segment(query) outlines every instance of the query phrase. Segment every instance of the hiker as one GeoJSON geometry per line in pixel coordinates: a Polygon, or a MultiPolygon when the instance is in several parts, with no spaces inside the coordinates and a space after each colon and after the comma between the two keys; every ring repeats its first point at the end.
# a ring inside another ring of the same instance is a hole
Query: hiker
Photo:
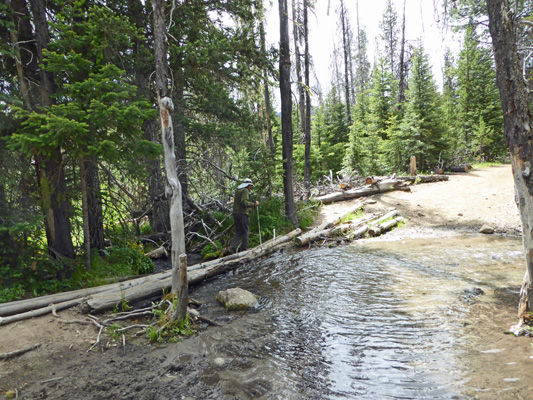
{"type": "Polygon", "coordinates": [[[249,196],[251,188],[254,186],[251,180],[247,178],[239,185],[235,194],[233,209],[233,216],[235,229],[236,231],[228,250],[230,254],[237,252],[237,250],[242,251],[246,250],[248,243],[250,218],[248,214],[249,208],[256,207],[260,204],[258,201],[253,202],[249,201],[249,196]]]}

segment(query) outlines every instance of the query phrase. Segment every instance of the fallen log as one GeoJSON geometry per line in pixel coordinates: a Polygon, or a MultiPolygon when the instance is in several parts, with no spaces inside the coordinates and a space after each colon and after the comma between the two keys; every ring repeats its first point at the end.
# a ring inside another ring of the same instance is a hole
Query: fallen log
{"type": "Polygon", "coordinates": [[[468,164],[460,164],[462,165],[457,165],[449,166],[447,169],[452,172],[470,172],[468,171],[472,169],[472,166],[468,164]]]}
{"type": "Polygon", "coordinates": [[[398,217],[391,220],[389,220],[385,222],[380,225],[372,226],[368,231],[369,235],[372,236],[377,236],[389,230],[396,225],[404,220],[403,217],[398,217]]]}
{"type": "MultiPolygon", "coordinates": [[[[106,285],[90,288],[82,289],[50,295],[0,304],[0,317],[10,316],[8,315],[18,314],[45,307],[51,304],[57,304],[76,299],[80,299],[87,296],[111,290],[121,283],[114,283],[106,285]]],[[[138,278],[128,282],[127,284],[133,284],[146,278],[138,278]]]]}
{"type": "Polygon", "coordinates": [[[445,175],[417,175],[413,176],[408,176],[398,177],[397,179],[405,181],[411,183],[430,183],[434,182],[447,181],[449,180],[449,176],[445,175]]]}
{"type": "Polygon", "coordinates": [[[372,221],[371,225],[379,225],[383,223],[385,221],[394,217],[398,215],[398,211],[397,210],[393,210],[388,213],[373,221],[372,221]]]}
{"type": "Polygon", "coordinates": [[[164,246],[160,246],[160,247],[149,252],[144,255],[152,259],[155,259],[164,257],[166,258],[168,257],[168,253],[165,247],[164,246]]]}
{"type": "MultiPolygon", "coordinates": [[[[225,272],[237,266],[278,250],[279,247],[290,241],[301,233],[301,229],[296,229],[288,234],[280,236],[252,249],[214,260],[188,268],[188,283],[189,285],[198,283],[205,279],[225,272]]],[[[100,312],[112,309],[123,301],[131,303],[160,295],[167,289],[171,287],[172,275],[162,279],[150,279],[146,283],[128,288],[119,292],[106,292],[92,296],[86,299],[83,304],[82,311],[87,312],[100,312]]]]}
{"type": "Polygon", "coordinates": [[[358,202],[346,213],[337,217],[331,221],[326,222],[299,236],[295,238],[295,243],[300,246],[308,244],[311,240],[311,238],[315,238],[317,235],[331,227],[337,225],[345,216],[356,212],[362,208],[364,203],[358,202]]]}
{"type": "Polygon", "coordinates": [[[302,246],[317,240],[325,236],[335,236],[342,233],[343,234],[349,231],[352,231],[368,221],[374,217],[372,214],[371,216],[365,217],[361,219],[356,220],[352,222],[328,228],[310,232],[307,234],[302,242],[301,237],[296,238],[295,243],[302,246]]]}
{"type": "Polygon", "coordinates": [[[6,317],[0,317],[0,326],[26,319],[44,315],[55,311],[73,307],[78,305],[82,302],[83,298],[80,298],[56,304],[52,304],[48,306],[23,313],[13,315],[6,317]]]}
{"type": "Polygon", "coordinates": [[[365,180],[365,182],[367,185],[376,184],[380,179],[380,178],[372,176],[371,177],[367,177],[365,180]]]}
{"type": "Polygon", "coordinates": [[[340,192],[335,192],[325,195],[316,197],[316,200],[320,201],[324,204],[328,204],[337,201],[342,201],[355,198],[372,195],[389,191],[398,190],[410,191],[409,186],[404,181],[397,179],[386,179],[378,181],[374,184],[340,192]]]}

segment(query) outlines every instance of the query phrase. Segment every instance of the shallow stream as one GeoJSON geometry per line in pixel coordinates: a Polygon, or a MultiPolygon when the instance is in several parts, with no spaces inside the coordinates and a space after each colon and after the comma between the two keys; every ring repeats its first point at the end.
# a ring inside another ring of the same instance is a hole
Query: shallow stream
{"type": "Polygon", "coordinates": [[[529,338],[517,338],[507,333],[511,324],[515,323],[519,287],[525,270],[521,239],[495,236],[462,235],[394,241],[368,241],[339,247],[280,252],[266,259],[191,289],[191,296],[203,303],[199,311],[205,316],[221,323],[222,327],[211,327],[198,336],[197,344],[207,359],[212,361],[200,376],[205,385],[220,385],[226,399],[480,399],[531,398],[528,386],[533,378],[533,353],[529,338]],[[258,306],[254,311],[228,312],[216,302],[216,293],[232,287],[242,287],[261,297],[258,306]]]}

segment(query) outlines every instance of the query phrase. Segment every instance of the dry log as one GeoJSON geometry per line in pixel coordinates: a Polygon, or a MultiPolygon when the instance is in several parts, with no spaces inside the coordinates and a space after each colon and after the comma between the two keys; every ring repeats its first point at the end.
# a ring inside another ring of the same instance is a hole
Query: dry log
{"type": "Polygon", "coordinates": [[[46,307],[41,308],[30,311],[24,313],[12,315],[7,317],[0,317],[0,326],[26,319],[47,314],[53,311],[74,307],[82,302],[82,298],[76,299],[57,304],[53,304],[46,307]]]}
{"type": "Polygon", "coordinates": [[[297,245],[302,246],[308,244],[312,238],[315,238],[321,235],[325,231],[329,228],[338,224],[345,216],[356,212],[363,207],[363,202],[358,202],[345,214],[339,216],[331,221],[326,222],[313,229],[306,233],[297,237],[296,237],[295,241],[297,245]]]}
{"type": "Polygon", "coordinates": [[[454,166],[449,166],[448,169],[452,172],[469,172],[470,169],[472,169],[471,165],[467,164],[460,164],[462,165],[454,166]]]}
{"type": "Polygon", "coordinates": [[[379,178],[372,176],[373,177],[368,177],[365,179],[365,183],[368,185],[374,184],[378,182],[379,180],[379,178]]]}
{"type": "Polygon", "coordinates": [[[408,176],[398,177],[397,179],[405,181],[411,183],[417,182],[418,183],[429,183],[434,182],[447,181],[449,180],[449,176],[445,175],[417,175],[413,176],[408,176]]]}
{"type": "Polygon", "coordinates": [[[316,200],[320,201],[324,204],[356,198],[394,190],[401,190],[410,191],[410,189],[404,181],[397,179],[385,179],[379,181],[372,185],[352,189],[341,192],[336,192],[317,197],[316,200]]]}
{"type": "Polygon", "coordinates": [[[343,234],[349,232],[351,232],[365,224],[369,221],[376,217],[372,214],[356,220],[343,224],[340,225],[330,229],[329,236],[334,236],[341,233],[343,234]]]}
{"type": "Polygon", "coordinates": [[[9,359],[13,357],[21,355],[33,350],[41,346],[41,344],[39,343],[34,345],[8,353],[0,353],[0,360],[4,360],[9,359]]]}
{"type": "Polygon", "coordinates": [[[353,231],[350,236],[355,239],[365,234],[369,229],[369,225],[363,225],[363,226],[353,231]]]}
{"type": "Polygon", "coordinates": [[[385,221],[394,217],[398,215],[398,211],[396,210],[392,210],[392,211],[373,221],[372,221],[371,225],[379,225],[383,223],[385,221]]]}
{"type": "Polygon", "coordinates": [[[403,217],[398,217],[391,220],[385,222],[380,225],[372,226],[368,231],[369,235],[372,236],[377,236],[387,231],[402,221],[403,221],[403,217]]]}
{"type": "Polygon", "coordinates": [[[149,252],[144,255],[152,259],[155,259],[164,257],[166,258],[168,257],[168,253],[165,247],[163,246],[160,247],[149,252]]]}
{"type": "MultiPolygon", "coordinates": [[[[370,220],[376,216],[370,215],[342,225],[314,231],[312,231],[307,234],[302,242],[301,237],[296,238],[295,242],[300,245],[304,245],[319,239],[320,238],[326,236],[334,236],[341,233],[345,233],[349,231],[353,231],[370,220]]],[[[355,236],[359,236],[368,230],[368,225],[364,231],[355,236]]]]}
{"type": "Polygon", "coordinates": [[[80,298],[94,294],[104,292],[110,290],[118,284],[111,284],[92,288],[83,289],[35,298],[16,301],[13,302],[0,304],[0,317],[23,313],[47,306],[51,304],[57,304],[80,298]]]}

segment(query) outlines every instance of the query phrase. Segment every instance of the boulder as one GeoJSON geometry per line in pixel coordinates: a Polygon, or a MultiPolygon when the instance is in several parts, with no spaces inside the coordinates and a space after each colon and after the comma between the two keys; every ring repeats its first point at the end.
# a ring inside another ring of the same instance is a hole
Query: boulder
{"type": "Polygon", "coordinates": [[[223,291],[220,291],[217,296],[217,300],[225,306],[229,310],[240,310],[249,308],[254,307],[257,303],[258,297],[252,293],[246,290],[239,288],[234,288],[223,291]]]}

